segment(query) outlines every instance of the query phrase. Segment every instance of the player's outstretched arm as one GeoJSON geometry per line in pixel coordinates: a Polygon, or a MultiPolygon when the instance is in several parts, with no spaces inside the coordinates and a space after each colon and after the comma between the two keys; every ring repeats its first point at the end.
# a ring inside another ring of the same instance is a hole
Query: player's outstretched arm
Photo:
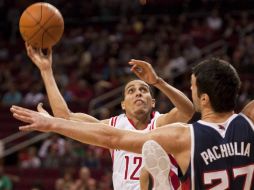
{"type": "Polygon", "coordinates": [[[48,48],[47,52],[48,53],[44,54],[41,49],[37,49],[26,43],[26,48],[28,56],[32,61],[39,69],[46,89],[50,105],[53,112],[54,116],[67,119],[84,121],[91,122],[100,122],[97,119],[89,115],[81,113],[72,113],[69,109],[65,101],[58,88],[53,74],[52,63],[52,48],[48,48]]]}
{"type": "Polygon", "coordinates": [[[242,113],[245,114],[254,124],[254,100],[253,100],[250,102],[243,108],[242,113]]]}
{"type": "Polygon", "coordinates": [[[156,74],[153,68],[150,63],[144,61],[132,59],[129,63],[132,66],[131,71],[135,73],[138,77],[147,83],[156,87],[157,88],[167,96],[169,100],[173,103],[176,108],[169,112],[163,115],[158,118],[157,123],[157,127],[170,123],[177,122],[186,122],[190,120],[194,113],[194,107],[192,103],[185,94],[180,91],[174,87],[165,82],[165,81],[156,74]]]}
{"type": "Polygon", "coordinates": [[[54,132],[81,142],[110,149],[120,149],[141,154],[143,143],[149,140],[155,140],[164,148],[167,153],[172,153],[183,172],[187,170],[190,159],[190,148],[191,144],[189,127],[183,124],[177,123],[168,125],[151,131],[146,133],[142,133],[114,128],[102,123],[92,123],[73,121],[60,118],[56,118],[49,115],[17,106],[12,106],[10,110],[13,114],[13,117],[28,124],[20,127],[19,129],[25,131],[54,132]]]}

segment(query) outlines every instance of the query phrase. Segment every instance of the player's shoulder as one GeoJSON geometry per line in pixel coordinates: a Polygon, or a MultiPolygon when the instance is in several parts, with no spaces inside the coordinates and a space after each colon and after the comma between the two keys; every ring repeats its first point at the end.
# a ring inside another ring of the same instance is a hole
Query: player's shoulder
{"type": "Polygon", "coordinates": [[[127,114],[121,114],[113,116],[108,119],[102,120],[104,124],[108,124],[109,125],[114,126],[118,123],[120,122],[118,121],[124,121],[122,120],[127,118],[126,115],[127,114]]]}

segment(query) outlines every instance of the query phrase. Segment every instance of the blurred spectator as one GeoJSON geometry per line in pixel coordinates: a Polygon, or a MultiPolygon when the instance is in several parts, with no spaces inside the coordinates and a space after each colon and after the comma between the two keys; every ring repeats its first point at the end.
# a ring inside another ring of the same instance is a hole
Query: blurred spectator
{"type": "Polygon", "coordinates": [[[82,80],[77,81],[77,83],[73,83],[69,84],[68,90],[70,91],[73,97],[73,102],[77,104],[78,105],[87,105],[88,103],[91,99],[93,95],[93,91],[89,84],[88,85],[87,81],[80,79],[82,80]]]}
{"type": "Polygon", "coordinates": [[[30,106],[34,106],[38,104],[39,103],[44,101],[45,96],[42,92],[42,84],[40,83],[37,83],[33,84],[33,85],[28,93],[24,95],[23,103],[26,105],[30,106]]]}
{"type": "Polygon", "coordinates": [[[27,148],[26,152],[25,152],[19,155],[20,159],[19,157],[20,163],[20,167],[23,168],[39,168],[41,166],[41,162],[40,159],[37,154],[37,148],[34,146],[27,148]]]}
{"type": "Polygon", "coordinates": [[[42,145],[39,150],[39,154],[40,158],[46,158],[50,151],[55,151],[58,156],[63,156],[65,152],[65,139],[56,134],[52,134],[49,138],[42,143],[42,145]]]}
{"type": "Polygon", "coordinates": [[[183,54],[187,62],[192,62],[196,60],[200,59],[201,55],[201,50],[196,46],[195,45],[192,39],[187,39],[184,41],[183,54]]]}
{"type": "Polygon", "coordinates": [[[59,158],[59,163],[60,167],[66,167],[64,168],[75,167],[80,166],[80,158],[78,154],[74,151],[73,142],[73,140],[68,140],[70,139],[66,140],[65,145],[65,150],[64,154],[60,157],[59,158]]]}
{"type": "Polygon", "coordinates": [[[13,186],[12,182],[9,177],[5,174],[4,170],[4,166],[2,165],[0,165],[0,190],[12,190],[13,188],[13,186]]]}
{"type": "Polygon", "coordinates": [[[168,79],[169,80],[178,76],[186,72],[187,70],[187,62],[184,56],[182,56],[177,48],[176,47],[175,54],[174,53],[173,57],[165,67],[163,70],[164,70],[164,78],[168,79]]]}
{"type": "Polygon", "coordinates": [[[56,134],[52,134],[49,138],[43,142],[39,150],[39,156],[42,160],[42,163],[43,167],[50,168],[58,168],[60,165],[60,159],[65,153],[65,139],[56,134]]]}
{"type": "Polygon", "coordinates": [[[105,170],[105,173],[104,174],[101,178],[101,180],[99,180],[98,187],[99,190],[113,190],[112,177],[112,172],[109,170],[105,170]]]}
{"type": "Polygon", "coordinates": [[[223,25],[222,26],[223,22],[222,19],[219,15],[219,13],[217,9],[213,9],[215,10],[212,10],[211,15],[210,14],[207,18],[207,24],[210,29],[214,31],[219,31],[221,29],[223,25]]]}
{"type": "Polygon", "coordinates": [[[100,167],[100,158],[96,152],[94,150],[90,149],[89,148],[86,152],[86,155],[82,164],[82,165],[87,167],[91,169],[99,169],[100,167]]]}
{"type": "Polygon", "coordinates": [[[71,190],[80,190],[87,189],[88,187],[88,182],[91,178],[92,180],[91,176],[90,171],[88,167],[82,167],[81,169],[80,167],[79,173],[79,177],[75,182],[71,190]]]}
{"type": "MultiPolygon", "coordinates": [[[[59,168],[60,166],[60,161],[61,157],[58,153],[58,145],[56,144],[51,144],[49,147],[47,154],[43,160],[42,159],[43,163],[42,161],[43,165],[43,167],[48,168],[59,168]]],[[[63,153],[62,157],[64,155],[63,153]]]]}
{"type": "Polygon", "coordinates": [[[89,180],[88,178],[87,189],[88,190],[97,190],[98,189],[97,186],[97,181],[95,179],[91,178],[89,180]]]}
{"type": "Polygon", "coordinates": [[[64,170],[63,177],[57,179],[55,183],[55,190],[71,190],[74,184],[73,174],[73,170],[72,168],[68,168],[64,170]]]}
{"type": "Polygon", "coordinates": [[[10,83],[6,86],[8,87],[8,91],[4,93],[3,97],[2,98],[2,104],[5,106],[9,106],[15,104],[20,104],[22,100],[22,96],[21,92],[17,89],[16,85],[15,85],[11,83],[10,83]]]}

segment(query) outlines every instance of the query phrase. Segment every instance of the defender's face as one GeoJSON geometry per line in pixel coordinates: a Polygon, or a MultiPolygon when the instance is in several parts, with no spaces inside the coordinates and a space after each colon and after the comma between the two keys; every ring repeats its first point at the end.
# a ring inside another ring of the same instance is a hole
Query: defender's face
{"type": "Polygon", "coordinates": [[[148,84],[147,85],[144,81],[138,80],[133,80],[126,85],[125,90],[125,97],[123,102],[122,103],[122,110],[123,108],[126,112],[127,113],[134,113],[132,114],[141,113],[150,113],[152,109],[155,105],[155,101],[152,97],[150,92],[148,84]]]}
{"type": "Polygon", "coordinates": [[[196,83],[196,78],[193,73],[191,76],[191,84],[192,98],[195,110],[198,112],[202,111],[200,109],[200,98],[198,96],[198,91],[196,83]]]}

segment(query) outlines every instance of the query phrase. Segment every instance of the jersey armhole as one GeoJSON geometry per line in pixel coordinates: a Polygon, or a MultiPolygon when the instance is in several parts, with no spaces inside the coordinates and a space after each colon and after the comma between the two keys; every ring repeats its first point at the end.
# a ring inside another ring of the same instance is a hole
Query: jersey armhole
{"type": "Polygon", "coordinates": [[[110,118],[109,123],[109,124],[111,127],[115,127],[116,126],[117,118],[119,116],[117,116],[110,118]]]}
{"type": "Polygon", "coordinates": [[[253,131],[254,131],[254,125],[252,121],[243,113],[242,112],[238,114],[245,118],[250,125],[253,131]]]}

